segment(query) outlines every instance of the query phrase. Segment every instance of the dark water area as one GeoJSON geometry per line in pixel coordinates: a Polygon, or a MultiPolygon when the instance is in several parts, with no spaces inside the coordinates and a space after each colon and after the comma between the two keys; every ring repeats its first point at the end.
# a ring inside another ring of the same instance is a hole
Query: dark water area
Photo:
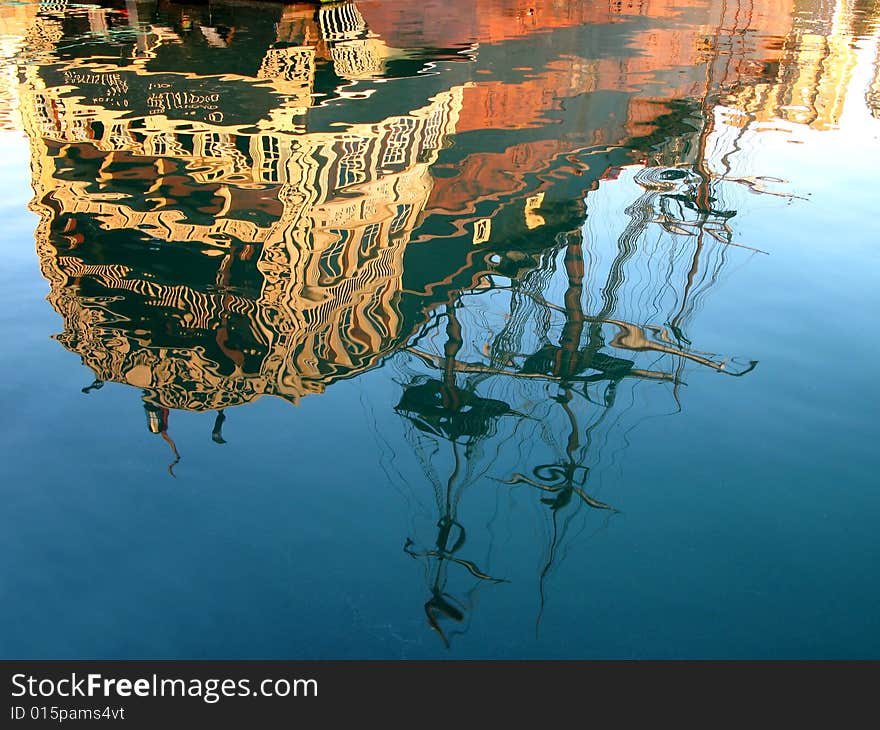
{"type": "Polygon", "coordinates": [[[11,658],[880,658],[877,328],[880,270],[876,219],[880,162],[880,5],[874,0],[602,0],[372,0],[336,3],[135,0],[87,3],[46,0],[0,4],[0,166],[3,262],[0,266],[0,495],[0,657],[11,658]]]}

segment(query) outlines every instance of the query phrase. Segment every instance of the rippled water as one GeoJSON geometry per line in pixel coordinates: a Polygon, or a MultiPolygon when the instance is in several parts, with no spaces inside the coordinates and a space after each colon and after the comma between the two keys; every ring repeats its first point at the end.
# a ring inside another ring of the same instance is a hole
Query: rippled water
{"type": "Polygon", "coordinates": [[[874,0],[642,0],[638,3],[535,0],[372,0],[325,5],[272,2],[134,0],[93,3],[47,0],[0,4],[0,170],[4,260],[0,270],[2,469],[0,655],[7,657],[879,657],[880,633],[877,340],[880,275],[876,222],[880,137],[880,5],[874,0]]]}

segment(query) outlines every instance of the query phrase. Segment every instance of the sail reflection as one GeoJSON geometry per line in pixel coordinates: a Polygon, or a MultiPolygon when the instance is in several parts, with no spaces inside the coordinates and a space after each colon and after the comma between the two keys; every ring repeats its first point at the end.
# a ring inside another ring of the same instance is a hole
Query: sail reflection
{"type": "Polygon", "coordinates": [[[384,404],[420,462],[437,501],[428,530],[405,536],[404,551],[427,568],[426,620],[446,644],[467,625],[476,590],[505,583],[485,555],[471,552],[474,516],[459,513],[462,495],[476,483],[532,492],[550,525],[539,581],[540,602],[576,514],[607,521],[616,511],[613,496],[599,496],[593,476],[620,442],[617,429],[635,407],[631,387],[665,388],[671,410],[681,410],[686,372],[700,369],[740,378],[757,366],[755,354],[705,352],[691,331],[700,309],[735,262],[762,252],[737,238],[738,195],[770,191],[781,180],[735,178],[730,164],[744,129],[773,120],[825,130],[838,124],[855,64],[854,34],[877,36],[876,13],[842,0],[831,6],[780,0],[767,4],[651,1],[636,3],[470,2],[296,4],[231,2],[205,5],[139,0],[79,5],[58,0],[0,9],[15,77],[4,76],[2,93],[31,144],[37,254],[64,330],[55,337],[90,369],[90,398],[108,381],[139,390],[150,430],[168,442],[175,467],[183,451],[170,434],[174,410],[213,412],[205,434],[220,445],[229,409],[271,395],[293,402],[385,364],[400,387],[396,402],[384,404]]]}

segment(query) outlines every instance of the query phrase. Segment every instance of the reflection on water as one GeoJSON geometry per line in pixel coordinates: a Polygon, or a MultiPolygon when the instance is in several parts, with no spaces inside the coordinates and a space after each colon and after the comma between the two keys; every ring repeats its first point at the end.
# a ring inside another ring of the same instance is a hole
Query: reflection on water
{"type": "MultiPolygon", "coordinates": [[[[745,130],[790,123],[827,131],[837,127],[857,61],[853,37],[877,37],[875,5],[843,0],[564,2],[530,0],[304,3],[137,0],[80,4],[49,0],[0,7],[3,37],[3,123],[23,128],[30,142],[37,255],[63,329],[54,337],[89,368],[82,392],[97,399],[104,383],[125,383],[140,394],[149,430],[168,443],[168,456],[154,468],[171,473],[188,459],[186,444],[175,439],[176,410],[204,412],[204,438],[235,450],[224,429],[242,407],[268,394],[294,403],[379,367],[395,388],[393,399],[371,405],[397,415],[382,428],[376,458],[402,490],[436,502],[400,540],[406,553],[425,567],[425,620],[447,647],[468,625],[476,594],[511,580],[491,566],[491,550],[470,548],[489,516],[460,512],[461,496],[472,487],[530,494],[547,516],[531,546],[541,557],[538,604],[584,521],[614,525],[614,493],[596,494],[593,475],[620,458],[643,418],[686,410],[688,373],[715,370],[718,390],[760,368],[761,352],[707,352],[691,326],[722,281],[751,258],[759,267],[769,246],[740,236],[741,202],[754,194],[794,199],[784,179],[737,176],[732,170],[745,130]],[[424,470],[421,483],[396,475],[392,463],[407,448],[424,470]],[[638,394],[648,387],[666,394],[644,406],[638,394]]],[[[879,116],[877,62],[865,103],[879,116]]]]}

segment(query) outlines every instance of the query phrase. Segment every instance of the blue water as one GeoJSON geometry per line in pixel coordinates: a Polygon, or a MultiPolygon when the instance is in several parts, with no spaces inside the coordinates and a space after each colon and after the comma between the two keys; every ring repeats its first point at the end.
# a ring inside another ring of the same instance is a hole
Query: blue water
{"type": "Polygon", "coordinates": [[[807,3],[745,17],[710,0],[617,13],[574,0],[566,5],[364,2],[334,6],[214,3],[213,10],[167,2],[103,3],[51,11],[29,2],[1,7],[5,72],[1,166],[4,264],[0,269],[2,464],[0,657],[15,658],[877,658],[880,654],[876,376],[880,262],[875,217],[880,131],[877,10],[807,3]],[[291,47],[310,60],[307,83],[262,63],[291,47]],[[179,97],[151,98],[152,83],[179,97]],[[216,101],[195,98],[217,87],[216,101]]]}

